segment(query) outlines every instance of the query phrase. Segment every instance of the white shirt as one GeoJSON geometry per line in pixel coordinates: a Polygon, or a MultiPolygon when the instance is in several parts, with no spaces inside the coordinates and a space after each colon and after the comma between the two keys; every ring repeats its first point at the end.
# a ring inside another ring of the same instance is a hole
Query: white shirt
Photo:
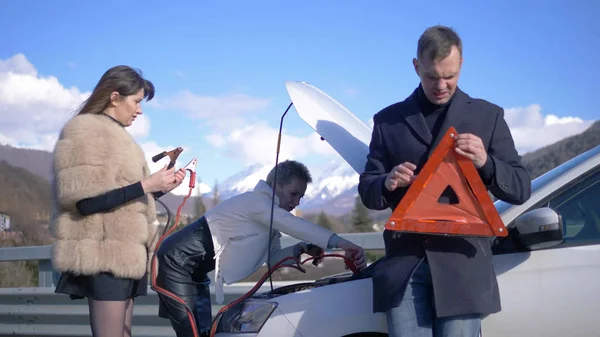
{"type": "MultiPolygon", "coordinates": [[[[269,238],[269,225],[271,213],[272,189],[264,180],[260,180],[253,191],[246,192],[223,201],[207,212],[205,216],[212,234],[216,258],[215,276],[216,299],[220,305],[223,301],[223,283],[230,284],[237,282],[247,277],[259,269],[267,260],[268,253],[267,249],[269,238]]],[[[326,249],[329,240],[334,233],[328,229],[295,216],[289,212],[279,207],[279,198],[275,196],[275,206],[273,210],[273,233],[271,251],[271,265],[275,264],[283,258],[292,255],[291,248],[282,250],[280,240],[281,232],[326,249]]]]}

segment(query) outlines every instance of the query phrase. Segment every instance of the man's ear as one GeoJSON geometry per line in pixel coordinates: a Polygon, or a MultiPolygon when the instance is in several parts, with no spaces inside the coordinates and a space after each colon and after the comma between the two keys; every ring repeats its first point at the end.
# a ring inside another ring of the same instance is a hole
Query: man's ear
{"type": "Polygon", "coordinates": [[[414,57],[412,62],[416,73],[420,78],[419,69],[419,64],[417,59],[415,58],[414,57]]]}
{"type": "MultiPolygon", "coordinates": [[[[274,193],[275,191],[275,196],[279,197],[281,192],[281,188],[278,184],[275,188],[274,193]]],[[[272,190],[272,187],[271,188],[272,190]]]]}

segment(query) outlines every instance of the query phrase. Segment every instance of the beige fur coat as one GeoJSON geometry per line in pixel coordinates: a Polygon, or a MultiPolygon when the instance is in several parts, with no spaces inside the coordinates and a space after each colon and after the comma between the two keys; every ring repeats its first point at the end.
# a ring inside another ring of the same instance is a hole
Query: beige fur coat
{"type": "Polygon", "coordinates": [[[110,272],[119,277],[139,279],[148,271],[149,261],[158,237],[154,222],[156,218],[155,200],[150,193],[111,210],[86,216],[80,216],[75,204],[82,199],[99,195],[113,189],[135,183],[150,175],[143,152],[130,135],[122,126],[105,114],[83,114],[72,118],[62,129],[54,151],[54,177],[53,186],[55,209],[51,222],[51,233],[54,238],[52,260],[53,266],[57,271],[88,275],[100,272],[110,272]]]}

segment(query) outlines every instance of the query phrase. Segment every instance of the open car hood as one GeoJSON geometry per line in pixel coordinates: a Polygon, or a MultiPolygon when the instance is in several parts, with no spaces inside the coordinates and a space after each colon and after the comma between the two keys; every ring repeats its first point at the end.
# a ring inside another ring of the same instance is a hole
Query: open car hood
{"type": "MultiPolygon", "coordinates": [[[[359,174],[363,172],[368,154],[372,128],[363,122],[345,107],[337,101],[318,88],[308,83],[300,81],[287,81],[285,85],[294,107],[300,117],[316,132],[359,174]]],[[[369,277],[371,277],[374,263],[356,275],[349,272],[324,277],[312,282],[303,282],[281,287],[265,293],[256,294],[251,298],[270,298],[307,289],[369,277]]]]}
{"type": "MultiPolygon", "coordinates": [[[[299,116],[312,128],[359,174],[363,172],[368,154],[372,128],[363,122],[337,101],[319,89],[305,82],[289,81],[285,83],[288,93],[299,116]]],[[[272,291],[255,294],[249,298],[271,298],[308,289],[360,279],[371,277],[374,265],[379,261],[376,261],[356,275],[349,272],[328,276],[312,281],[300,281],[294,284],[276,288],[272,291]]]]}
{"type": "Polygon", "coordinates": [[[288,93],[299,116],[339,153],[345,161],[359,174],[363,172],[368,154],[372,128],[363,122],[341,104],[316,87],[305,82],[289,81],[285,83],[288,93]]]}

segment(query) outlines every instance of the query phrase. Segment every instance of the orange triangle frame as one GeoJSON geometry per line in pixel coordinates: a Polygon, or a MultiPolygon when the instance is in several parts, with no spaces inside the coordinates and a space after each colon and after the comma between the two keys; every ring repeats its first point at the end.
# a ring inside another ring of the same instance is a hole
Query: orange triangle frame
{"type": "Polygon", "coordinates": [[[450,127],[439,144],[415,179],[402,199],[386,223],[385,228],[394,231],[461,236],[494,237],[492,236],[504,237],[508,235],[508,231],[504,225],[474,165],[470,159],[455,153],[454,148],[454,137],[457,133],[454,127],[450,127]],[[446,204],[438,203],[438,198],[449,185],[453,189],[459,200],[458,204],[446,204]]]}

